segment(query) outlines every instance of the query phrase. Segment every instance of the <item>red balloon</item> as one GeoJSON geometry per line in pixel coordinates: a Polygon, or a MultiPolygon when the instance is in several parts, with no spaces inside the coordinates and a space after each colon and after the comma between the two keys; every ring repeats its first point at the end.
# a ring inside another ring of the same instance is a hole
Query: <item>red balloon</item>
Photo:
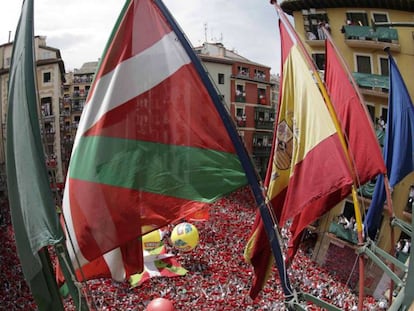
{"type": "Polygon", "coordinates": [[[174,307],[172,302],[170,300],[163,298],[154,298],[148,305],[146,311],[174,311],[174,307]]]}

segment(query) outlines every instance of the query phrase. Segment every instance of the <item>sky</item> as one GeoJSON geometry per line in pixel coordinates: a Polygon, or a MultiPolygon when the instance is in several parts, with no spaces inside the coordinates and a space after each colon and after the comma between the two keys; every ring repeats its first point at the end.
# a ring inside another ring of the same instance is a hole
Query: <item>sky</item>
{"type": "MultiPolygon", "coordinates": [[[[227,48],[252,61],[271,67],[271,72],[275,74],[279,72],[280,65],[279,40],[276,9],[266,0],[164,0],[164,2],[193,46],[198,46],[205,42],[221,42],[227,48]]],[[[96,61],[100,58],[107,41],[118,16],[125,2],[120,0],[35,0],[35,35],[46,36],[48,46],[60,49],[66,72],[81,67],[84,62],[96,61]]],[[[23,0],[0,0],[0,44],[7,43],[9,39],[13,40],[23,0]]]]}

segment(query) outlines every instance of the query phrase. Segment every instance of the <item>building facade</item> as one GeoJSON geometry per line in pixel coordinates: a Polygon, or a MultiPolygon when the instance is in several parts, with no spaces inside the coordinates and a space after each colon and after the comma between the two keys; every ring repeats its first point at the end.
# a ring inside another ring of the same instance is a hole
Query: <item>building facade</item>
{"type": "Polygon", "coordinates": [[[61,116],[61,126],[62,148],[62,164],[64,172],[67,172],[73,144],[83,108],[95,75],[95,72],[98,66],[98,61],[88,62],[83,64],[80,69],[74,69],[73,71],[66,73],[66,80],[63,86],[63,96],[61,116]]]}
{"type": "MultiPolygon", "coordinates": [[[[412,99],[414,94],[414,84],[410,83],[414,77],[412,66],[414,59],[414,53],[413,26],[405,27],[412,22],[414,15],[414,1],[338,1],[331,0],[311,1],[286,0],[281,3],[282,9],[288,14],[293,15],[295,28],[306,44],[309,51],[319,70],[323,73],[325,58],[325,36],[320,27],[326,27],[330,33],[334,42],[357,82],[376,131],[380,144],[387,120],[389,77],[388,56],[384,49],[388,47],[396,61],[407,86],[412,99]]],[[[328,259],[330,248],[334,245],[344,248],[356,248],[354,244],[341,240],[330,230],[337,216],[343,214],[350,221],[354,216],[354,205],[351,197],[339,204],[310,228],[317,232],[313,255],[313,259],[323,265],[328,259]]],[[[407,203],[410,197],[410,186],[414,184],[414,172],[403,180],[392,192],[394,214],[401,219],[411,221],[411,213],[407,213],[407,203]]],[[[384,211],[382,227],[378,235],[377,244],[383,249],[388,251],[395,247],[396,241],[391,241],[388,215],[384,211]]],[[[366,285],[370,294],[374,293],[382,273],[375,269],[369,269],[366,273],[366,285]]],[[[366,210],[369,206],[372,194],[372,183],[360,188],[361,214],[365,215],[366,210]]],[[[407,238],[397,228],[396,233],[397,239],[407,238]]]]}
{"type": "MultiPolygon", "coordinates": [[[[34,42],[36,65],[40,126],[42,136],[44,140],[45,159],[49,172],[51,182],[63,183],[63,175],[61,154],[60,125],[60,108],[62,100],[62,84],[64,80],[65,68],[59,49],[47,46],[46,41],[46,37],[36,36],[34,42]]],[[[5,191],[5,162],[4,149],[6,137],[5,127],[6,129],[7,106],[9,73],[13,43],[7,43],[0,46],[0,74],[1,130],[0,153],[0,166],[2,178],[1,191],[5,191]]]]}
{"type": "Polygon", "coordinates": [[[253,62],[241,56],[235,52],[227,49],[220,43],[205,43],[201,46],[195,48],[195,51],[205,66],[211,79],[217,87],[228,110],[235,123],[239,134],[248,152],[254,161],[259,174],[264,178],[270,154],[273,135],[273,128],[275,117],[275,105],[277,96],[273,93],[278,91],[278,80],[274,76],[271,80],[270,68],[264,65],[253,62]]]}

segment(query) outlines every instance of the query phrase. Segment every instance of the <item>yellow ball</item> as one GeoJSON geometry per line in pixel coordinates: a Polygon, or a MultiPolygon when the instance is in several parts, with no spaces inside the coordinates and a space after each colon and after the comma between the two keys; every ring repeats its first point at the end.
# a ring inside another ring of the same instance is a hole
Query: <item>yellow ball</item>
{"type": "Polygon", "coordinates": [[[142,245],[144,250],[151,250],[161,245],[161,233],[159,229],[157,229],[142,236],[142,245]]]}
{"type": "Polygon", "coordinates": [[[198,244],[199,240],[199,234],[197,228],[193,225],[189,223],[184,222],[175,226],[171,234],[171,241],[174,247],[184,252],[192,251],[198,244]]]}

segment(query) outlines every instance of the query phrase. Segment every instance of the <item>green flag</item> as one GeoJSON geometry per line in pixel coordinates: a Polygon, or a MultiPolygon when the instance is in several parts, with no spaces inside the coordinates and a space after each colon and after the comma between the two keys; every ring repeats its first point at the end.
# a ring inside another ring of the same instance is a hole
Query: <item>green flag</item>
{"type": "Polygon", "coordinates": [[[33,0],[24,0],[14,42],[10,71],[8,101],[7,126],[6,161],[9,200],[18,253],[25,278],[31,289],[34,298],[40,310],[59,310],[63,309],[53,272],[45,246],[55,244],[63,239],[48,178],[45,162],[45,158],[41,142],[38,113],[33,38],[33,0]]]}

